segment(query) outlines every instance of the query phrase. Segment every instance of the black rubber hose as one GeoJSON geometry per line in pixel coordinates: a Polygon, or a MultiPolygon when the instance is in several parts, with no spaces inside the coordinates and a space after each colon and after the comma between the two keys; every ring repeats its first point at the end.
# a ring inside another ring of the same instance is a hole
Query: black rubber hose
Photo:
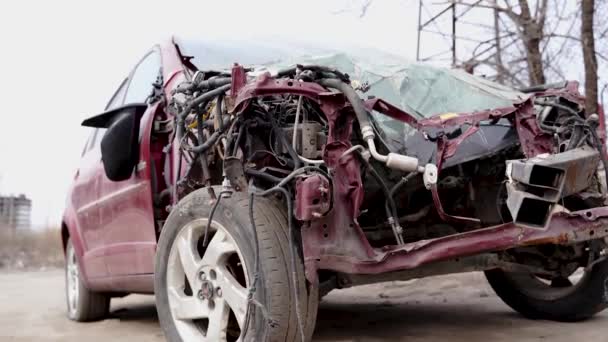
{"type": "Polygon", "coordinates": [[[230,77],[225,77],[221,78],[213,78],[196,84],[197,89],[213,89],[229,84],[231,84],[232,78],[230,77]]]}
{"type": "Polygon", "coordinates": [[[185,116],[195,107],[215,97],[223,94],[232,87],[228,84],[223,86],[222,86],[209,91],[202,94],[197,97],[190,102],[187,108],[190,110],[185,110],[179,115],[185,116]]]}
{"type": "Polygon", "coordinates": [[[284,179],[268,174],[268,173],[253,169],[245,169],[245,174],[255,177],[257,177],[270,182],[275,183],[279,183],[284,179]]]}
{"type": "MultiPolygon", "coordinates": [[[[202,180],[205,185],[210,178],[210,173],[208,165],[206,153],[197,153],[200,161],[203,178],[202,180]]],[[[198,145],[202,145],[205,141],[204,136],[204,131],[203,120],[202,115],[196,115],[198,140],[198,145]]]]}
{"type": "Polygon", "coordinates": [[[282,143],[287,150],[294,163],[294,169],[299,169],[301,166],[301,162],[298,155],[286,138],[281,128],[280,129],[271,117],[270,123],[271,122],[274,131],[277,139],[282,143]]]}
{"type": "MultiPolygon", "coordinates": [[[[202,115],[196,115],[197,128],[197,132],[198,144],[196,145],[200,145],[204,143],[204,131],[203,133],[204,127],[204,123],[202,117],[202,115]]],[[[206,103],[205,106],[207,105],[206,103]]]]}
{"type": "Polygon", "coordinates": [[[391,188],[389,195],[390,195],[392,199],[397,190],[404,185],[412,178],[417,174],[413,172],[411,172],[404,177],[396,184],[391,188]]]}
{"type": "Polygon", "coordinates": [[[202,153],[204,152],[216,143],[219,138],[223,132],[217,131],[210,136],[208,140],[207,140],[202,144],[195,146],[191,148],[191,151],[198,154],[198,153],[202,153]]]}
{"type": "Polygon", "coordinates": [[[197,84],[192,82],[180,84],[175,91],[177,93],[182,93],[191,92],[198,89],[214,89],[221,86],[232,83],[230,77],[225,78],[213,78],[209,80],[203,81],[197,84]]]}
{"type": "Polygon", "coordinates": [[[368,116],[368,112],[364,105],[364,103],[356,92],[349,84],[345,83],[338,79],[322,79],[317,82],[321,85],[325,87],[337,89],[343,93],[351,104],[355,113],[361,129],[364,127],[372,127],[368,116]]]}
{"type": "Polygon", "coordinates": [[[560,89],[566,87],[567,83],[567,81],[563,81],[563,82],[552,83],[546,84],[542,84],[524,88],[520,88],[519,91],[526,93],[537,92],[544,91],[550,89],[560,89]]]}
{"type": "Polygon", "coordinates": [[[240,128],[235,141],[234,140],[234,144],[231,156],[236,156],[238,151],[239,144],[245,130],[245,126],[247,123],[246,121],[240,128]]]}
{"type": "Polygon", "coordinates": [[[336,69],[325,66],[319,65],[297,65],[278,71],[277,77],[284,77],[288,76],[295,75],[297,69],[304,70],[311,70],[317,72],[326,73],[333,75],[339,79],[344,82],[350,82],[349,76],[343,73],[336,69]]]}
{"type": "MultiPolygon", "coordinates": [[[[318,172],[325,176],[327,179],[331,179],[328,173],[324,171],[317,166],[304,166],[291,172],[290,174],[283,178],[281,180],[275,187],[282,187],[284,186],[295,177],[300,174],[307,171],[313,171],[318,172]]],[[[265,196],[271,192],[271,189],[262,191],[261,193],[256,193],[256,195],[265,196]]]]}
{"type": "Polygon", "coordinates": [[[414,172],[410,172],[391,188],[388,194],[388,196],[387,200],[385,204],[385,209],[387,213],[392,212],[395,217],[395,219],[398,224],[399,217],[395,215],[397,215],[397,210],[396,203],[394,200],[395,193],[396,193],[398,189],[405,185],[408,181],[416,175],[416,173],[414,172]],[[390,210],[390,206],[391,204],[394,209],[395,210],[390,210]]]}
{"type": "Polygon", "coordinates": [[[536,100],[533,102],[538,105],[552,106],[553,107],[565,110],[577,116],[578,117],[580,117],[578,111],[577,113],[574,109],[564,105],[554,102],[548,102],[536,100]]]}
{"type": "Polygon", "coordinates": [[[203,243],[203,247],[206,247],[208,242],[208,235],[210,227],[213,221],[213,217],[218,206],[224,194],[231,194],[231,191],[221,191],[217,197],[215,202],[211,210],[207,224],[205,228],[204,235],[203,243]]]}
{"type": "Polygon", "coordinates": [[[578,147],[581,142],[586,136],[584,132],[584,126],[580,125],[574,125],[570,138],[568,145],[565,150],[567,151],[572,149],[578,147]]]}
{"type": "Polygon", "coordinates": [[[194,99],[188,104],[184,110],[177,115],[177,124],[176,135],[177,139],[181,141],[185,131],[184,121],[186,117],[192,110],[192,109],[209,100],[226,92],[232,85],[228,84],[207,92],[200,95],[194,99]]]}
{"type": "Polygon", "coordinates": [[[376,170],[374,169],[372,165],[368,163],[367,165],[370,172],[381,186],[382,189],[387,199],[387,206],[386,204],[385,209],[387,217],[393,217],[393,219],[398,219],[396,207],[394,200],[390,194],[388,187],[376,170]]]}
{"type": "Polygon", "coordinates": [[[277,74],[277,78],[279,78],[288,76],[295,75],[297,68],[296,66],[292,66],[278,71],[277,74]]]}

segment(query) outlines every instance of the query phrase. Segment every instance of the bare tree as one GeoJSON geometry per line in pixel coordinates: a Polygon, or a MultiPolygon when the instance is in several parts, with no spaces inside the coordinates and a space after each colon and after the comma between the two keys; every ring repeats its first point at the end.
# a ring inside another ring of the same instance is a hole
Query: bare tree
{"type": "MultiPolygon", "coordinates": [[[[491,65],[486,58],[476,62],[483,64],[490,64],[497,72],[497,80],[503,80],[509,83],[519,84],[523,83],[517,74],[527,70],[528,78],[527,84],[539,84],[546,83],[546,60],[551,58],[547,41],[553,37],[552,33],[547,33],[548,29],[557,25],[549,25],[548,18],[553,14],[554,21],[562,21],[561,16],[556,7],[551,8],[548,4],[548,0],[488,0],[473,2],[462,0],[450,0],[449,3],[465,6],[491,9],[494,13],[494,21],[492,30],[494,31],[493,47],[495,52],[491,57],[496,64],[491,65]],[[522,63],[526,64],[523,68],[516,66],[522,63]]],[[[477,56],[474,52],[469,63],[474,62],[477,56]]],[[[551,3],[557,5],[558,0],[551,3]]],[[[482,43],[487,45],[488,41],[482,43]]]]}
{"type": "Polygon", "coordinates": [[[527,0],[519,0],[520,14],[516,15],[510,11],[508,15],[518,27],[518,31],[522,40],[525,45],[529,68],[529,79],[531,84],[541,84],[546,82],[543,65],[541,50],[541,41],[543,37],[543,33],[547,11],[547,0],[542,0],[541,5],[537,6],[536,17],[532,16],[529,5],[527,0]]]}
{"type": "MultiPolygon", "coordinates": [[[[499,82],[517,87],[573,79],[582,79],[584,73],[585,91],[589,102],[587,106],[589,111],[597,111],[598,98],[603,104],[608,98],[608,75],[608,59],[608,20],[594,20],[593,15],[608,12],[608,1],[580,0],[576,2],[572,0],[428,0],[432,6],[438,6],[440,12],[445,6],[453,5],[464,8],[462,12],[472,8],[484,9],[488,10],[488,15],[482,23],[478,17],[467,23],[487,30],[486,37],[475,36],[476,43],[460,46],[458,64],[467,70],[482,74],[499,82]],[[583,61],[585,68],[580,68],[576,61],[583,61]]],[[[349,4],[360,9],[353,11],[363,17],[371,5],[379,6],[382,2],[371,0],[350,0],[349,4]]],[[[472,41],[471,37],[458,38],[472,41]]],[[[460,23],[466,20],[458,19],[460,23]]]]}
{"type": "Polygon", "coordinates": [[[598,113],[598,75],[597,60],[595,47],[594,28],[594,18],[595,0],[582,0],[581,7],[581,40],[584,63],[585,71],[585,91],[586,99],[585,108],[588,113],[598,113]]]}
{"type": "Polygon", "coordinates": [[[341,14],[351,12],[356,12],[359,18],[363,18],[366,15],[369,8],[374,0],[350,0],[338,9],[332,11],[333,14],[341,14]]]}

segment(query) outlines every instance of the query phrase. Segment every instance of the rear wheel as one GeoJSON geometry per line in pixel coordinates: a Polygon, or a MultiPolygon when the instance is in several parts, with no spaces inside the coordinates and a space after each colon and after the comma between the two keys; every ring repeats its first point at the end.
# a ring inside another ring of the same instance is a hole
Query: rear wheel
{"type": "Polygon", "coordinates": [[[294,285],[298,290],[299,315],[306,341],[311,338],[316,316],[318,291],[306,283],[300,256],[296,255],[296,270],[292,269],[289,258],[290,254],[285,213],[268,199],[256,198],[253,211],[258,237],[260,264],[256,282],[254,250],[255,244],[249,217],[249,205],[247,196],[239,192],[221,199],[209,227],[207,245],[203,243],[213,202],[204,188],[185,197],[173,210],[163,228],[158,246],[155,275],[155,290],[159,319],[167,340],[175,341],[301,341],[301,332],[298,326],[294,285]],[[254,298],[260,305],[249,305],[248,296],[255,280],[254,298]],[[248,308],[254,313],[245,329],[248,308]],[[294,271],[296,275],[298,284],[293,284],[291,276],[294,271]],[[246,336],[241,336],[246,328],[246,336]]]}
{"type": "Polygon", "coordinates": [[[558,277],[550,279],[532,274],[520,273],[512,273],[497,269],[486,271],[485,275],[491,286],[499,297],[514,310],[529,318],[536,319],[543,319],[559,321],[578,321],[586,319],[605,309],[608,301],[608,260],[604,260],[597,263],[588,271],[581,267],[569,277],[558,277]]]}
{"type": "Polygon", "coordinates": [[[83,322],[88,321],[92,321],[102,319],[106,317],[109,311],[110,297],[106,295],[94,292],[87,288],[82,280],[82,275],[71,240],[68,239],[66,246],[66,260],[65,267],[67,316],[72,320],[83,322]]]}

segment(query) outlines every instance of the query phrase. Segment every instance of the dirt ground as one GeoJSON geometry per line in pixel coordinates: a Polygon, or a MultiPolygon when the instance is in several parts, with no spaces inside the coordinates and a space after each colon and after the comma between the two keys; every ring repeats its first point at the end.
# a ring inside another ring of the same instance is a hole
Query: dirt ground
{"type": "MultiPolygon", "coordinates": [[[[394,282],[331,292],[321,304],[314,341],[406,341],[411,342],[452,341],[463,342],[486,341],[608,341],[608,313],[604,313],[589,321],[573,324],[526,320],[514,313],[497,298],[486,283],[481,273],[460,274],[405,282],[394,282]]],[[[66,319],[64,313],[63,274],[61,270],[32,272],[5,272],[0,275],[0,341],[163,341],[154,306],[153,296],[134,296],[113,300],[111,318],[101,322],[82,324],[72,322],[66,319]]]]}

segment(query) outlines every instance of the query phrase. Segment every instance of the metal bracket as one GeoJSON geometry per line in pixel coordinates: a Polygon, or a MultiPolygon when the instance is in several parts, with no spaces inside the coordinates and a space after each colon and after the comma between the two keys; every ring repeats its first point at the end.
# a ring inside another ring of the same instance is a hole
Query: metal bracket
{"type": "Polygon", "coordinates": [[[434,164],[428,164],[424,167],[423,176],[423,181],[425,186],[427,190],[431,189],[431,187],[437,183],[438,179],[438,169],[436,165],[434,164]]]}

